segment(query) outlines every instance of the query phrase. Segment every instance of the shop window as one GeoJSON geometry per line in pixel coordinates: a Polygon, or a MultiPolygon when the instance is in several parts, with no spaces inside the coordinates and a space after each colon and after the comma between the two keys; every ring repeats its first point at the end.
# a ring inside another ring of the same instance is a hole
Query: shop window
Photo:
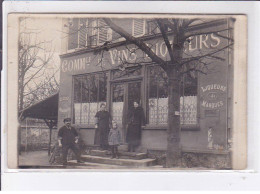
{"type": "Polygon", "coordinates": [[[107,81],[107,76],[104,72],[99,74],[91,74],[79,76],[75,76],[74,79],[74,118],[75,124],[79,124],[94,125],[95,118],[94,118],[96,113],[99,109],[101,103],[106,103],[106,96],[107,90],[106,92],[107,85],[106,87],[107,81]]]}
{"type": "MultiPolygon", "coordinates": [[[[168,117],[168,88],[167,84],[168,80],[166,73],[158,66],[149,66],[148,69],[148,108],[147,113],[150,126],[151,125],[167,125],[168,117]]],[[[197,125],[197,77],[185,76],[181,84],[182,85],[181,89],[180,106],[180,121],[181,125],[197,125]]]]}

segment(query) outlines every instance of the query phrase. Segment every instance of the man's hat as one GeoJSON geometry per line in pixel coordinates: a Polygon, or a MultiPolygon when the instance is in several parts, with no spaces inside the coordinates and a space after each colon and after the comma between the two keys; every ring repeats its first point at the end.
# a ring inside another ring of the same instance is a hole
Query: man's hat
{"type": "Polygon", "coordinates": [[[71,118],[66,118],[65,117],[64,122],[70,122],[71,120],[71,118]]]}

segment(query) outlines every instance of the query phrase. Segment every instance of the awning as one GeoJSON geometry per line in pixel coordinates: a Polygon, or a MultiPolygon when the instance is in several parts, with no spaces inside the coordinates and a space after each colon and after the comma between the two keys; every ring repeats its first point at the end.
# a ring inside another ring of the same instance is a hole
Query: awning
{"type": "Polygon", "coordinates": [[[19,112],[19,117],[24,119],[25,118],[27,117],[40,119],[49,120],[53,120],[57,121],[58,115],[58,101],[59,93],[57,93],[35,104],[30,106],[19,112]]]}

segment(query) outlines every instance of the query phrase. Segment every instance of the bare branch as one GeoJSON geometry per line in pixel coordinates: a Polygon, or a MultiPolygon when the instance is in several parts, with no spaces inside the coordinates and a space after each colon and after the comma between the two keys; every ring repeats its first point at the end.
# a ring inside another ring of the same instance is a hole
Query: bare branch
{"type": "Polygon", "coordinates": [[[167,36],[162,22],[159,18],[157,21],[157,22],[161,32],[167,48],[171,59],[172,63],[174,63],[174,58],[172,48],[169,41],[168,36],[167,36]]]}
{"type": "Polygon", "coordinates": [[[233,44],[234,43],[230,44],[220,49],[216,50],[213,52],[203,55],[195,57],[191,57],[187,59],[189,60],[185,59],[184,62],[181,63],[181,65],[188,63],[189,63],[194,60],[200,59],[208,56],[212,56],[217,53],[223,50],[224,50],[229,47],[233,45],[233,44]]]}

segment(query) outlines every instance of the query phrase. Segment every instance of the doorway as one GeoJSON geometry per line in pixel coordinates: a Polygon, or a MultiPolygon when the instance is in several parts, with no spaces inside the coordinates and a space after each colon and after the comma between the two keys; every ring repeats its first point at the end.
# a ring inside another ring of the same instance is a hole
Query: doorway
{"type": "Polygon", "coordinates": [[[142,105],[141,98],[141,81],[126,81],[128,82],[112,83],[111,88],[112,101],[111,106],[111,114],[113,119],[117,122],[118,126],[121,131],[123,140],[122,140],[125,144],[127,125],[127,118],[129,110],[133,107],[134,100],[135,101],[139,101],[142,105]]]}

